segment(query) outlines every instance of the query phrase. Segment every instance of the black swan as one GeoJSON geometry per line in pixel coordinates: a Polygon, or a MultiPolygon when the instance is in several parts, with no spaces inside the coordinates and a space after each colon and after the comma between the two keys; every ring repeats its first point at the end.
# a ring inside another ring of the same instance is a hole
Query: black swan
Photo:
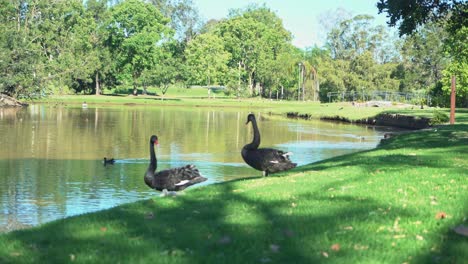
{"type": "Polygon", "coordinates": [[[113,164],[115,163],[115,159],[114,158],[108,159],[105,157],[104,156],[103,162],[104,166],[108,165],[109,164],[113,164]]]}
{"type": "Polygon", "coordinates": [[[184,189],[190,186],[207,180],[207,178],[203,177],[199,172],[197,168],[193,165],[187,165],[182,167],[169,169],[157,172],[155,172],[157,167],[157,160],[154,148],[154,144],[158,145],[158,138],[155,134],[150,137],[150,163],[148,168],[145,174],[144,179],[145,183],[150,187],[159,191],[167,190],[168,191],[179,191],[184,189]]]}
{"type": "Polygon", "coordinates": [[[254,133],[253,141],[249,144],[245,145],[242,150],[241,154],[245,162],[249,165],[255,169],[263,172],[263,176],[267,176],[271,173],[273,173],[290,169],[296,167],[297,164],[290,161],[289,156],[293,153],[274,149],[270,148],[258,148],[260,144],[260,134],[254,114],[249,114],[247,120],[246,125],[251,121],[254,133]]]}

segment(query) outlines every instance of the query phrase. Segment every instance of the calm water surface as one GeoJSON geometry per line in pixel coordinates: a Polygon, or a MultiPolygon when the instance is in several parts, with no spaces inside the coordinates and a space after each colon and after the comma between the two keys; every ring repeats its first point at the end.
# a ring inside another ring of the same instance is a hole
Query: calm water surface
{"type": "MultiPolygon", "coordinates": [[[[248,111],[240,111],[215,109],[163,107],[158,109],[139,107],[103,108],[55,108],[42,105],[32,105],[25,109],[0,109],[0,232],[26,225],[34,225],[65,217],[112,207],[117,205],[151,197],[160,194],[145,186],[143,176],[149,162],[149,138],[153,133],[159,136],[159,145],[156,150],[159,162],[158,170],[190,163],[197,165],[207,181],[191,188],[238,178],[260,176],[261,172],[253,170],[244,163],[240,155],[241,147],[252,140],[252,126],[245,126],[248,111]],[[113,165],[103,166],[102,157],[113,157],[118,161],[113,165]]],[[[274,147],[293,152],[292,160],[301,165],[332,157],[375,147],[385,132],[376,128],[316,121],[306,121],[279,119],[256,113],[262,138],[261,147],[274,147]]]]}

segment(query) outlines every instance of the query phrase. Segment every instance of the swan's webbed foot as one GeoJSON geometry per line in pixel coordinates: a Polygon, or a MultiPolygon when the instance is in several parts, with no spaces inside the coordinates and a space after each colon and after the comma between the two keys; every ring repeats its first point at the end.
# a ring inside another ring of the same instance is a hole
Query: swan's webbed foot
{"type": "Polygon", "coordinates": [[[163,189],[160,195],[160,197],[171,196],[177,196],[177,192],[175,191],[168,191],[167,189],[163,189]]]}

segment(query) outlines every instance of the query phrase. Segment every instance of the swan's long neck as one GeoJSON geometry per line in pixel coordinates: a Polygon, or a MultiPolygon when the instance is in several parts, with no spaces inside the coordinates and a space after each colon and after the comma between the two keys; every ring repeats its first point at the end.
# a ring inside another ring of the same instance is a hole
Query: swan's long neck
{"type": "Polygon", "coordinates": [[[251,121],[254,133],[253,141],[249,144],[248,145],[249,149],[257,149],[259,147],[260,143],[260,133],[258,128],[257,123],[255,119],[252,119],[251,121]]]}
{"type": "Polygon", "coordinates": [[[157,167],[157,159],[155,153],[154,147],[154,143],[150,141],[150,163],[148,167],[147,171],[145,175],[145,181],[148,180],[152,180],[154,177],[154,173],[157,167]]]}

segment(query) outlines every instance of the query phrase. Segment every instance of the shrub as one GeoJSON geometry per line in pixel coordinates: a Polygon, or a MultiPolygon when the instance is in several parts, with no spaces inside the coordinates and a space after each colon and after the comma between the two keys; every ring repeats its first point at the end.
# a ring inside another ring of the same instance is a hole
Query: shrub
{"type": "Polygon", "coordinates": [[[433,125],[441,124],[445,123],[449,121],[449,117],[445,112],[437,110],[434,110],[432,120],[431,118],[430,124],[433,125]]]}

